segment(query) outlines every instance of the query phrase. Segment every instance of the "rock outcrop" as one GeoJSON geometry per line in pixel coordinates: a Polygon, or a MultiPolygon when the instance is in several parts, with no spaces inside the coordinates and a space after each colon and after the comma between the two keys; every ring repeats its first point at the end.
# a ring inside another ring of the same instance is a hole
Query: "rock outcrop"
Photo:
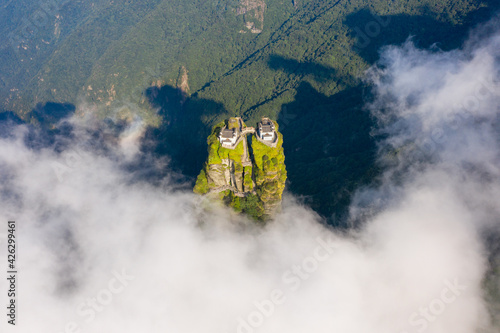
{"type": "MultiPolygon", "coordinates": [[[[245,26],[250,32],[255,33],[261,33],[264,27],[264,16],[267,6],[264,0],[240,0],[240,5],[236,12],[236,15],[243,15],[245,22],[245,26]]],[[[241,30],[242,33],[246,32],[245,30],[241,30]]]]}
{"type": "Polygon", "coordinates": [[[247,127],[240,118],[231,118],[227,121],[220,123],[213,127],[212,131],[207,140],[208,144],[208,159],[198,177],[194,189],[195,193],[206,195],[214,200],[223,202],[226,206],[231,206],[238,212],[244,213],[257,220],[265,221],[272,217],[281,208],[281,200],[287,175],[284,160],[284,155],[282,146],[283,138],[279,132],[277,123],[273,121],[274,127],[274,140],[261,140],[254,127],[247,127]],[[224,147],[220,142],[219,135],[224,127],[236,131],[238,140],[232,145],[226,143],[224,147]]]}

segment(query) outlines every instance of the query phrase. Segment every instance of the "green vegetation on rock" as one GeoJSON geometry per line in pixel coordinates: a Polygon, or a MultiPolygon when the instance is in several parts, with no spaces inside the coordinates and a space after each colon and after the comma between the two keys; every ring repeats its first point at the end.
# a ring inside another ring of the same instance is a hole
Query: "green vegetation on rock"
{"type": "Polygon", "coordinates": [[[277,130],[279,125],[274,121],[277,139],[273,146],[260,142],[250,128],[239,118],[231,118],[214,126],[207,140],[208,146],[208,158],[198,177],[193,191],[198,194],[208,194],[212,199],[217,200],[232,208],[239,213],[243,213],[257,220],[266,220],[272,217],[280,208],[281,198],[286,183],[286,170],[284,162],[284,152],[282,147],[283,137],[277,130]],[[219,139],[219,134],[224,127],[237,131],[238,138],[234,147],[228,148],[222,146],[219,139]],[[249,133],[239,134],[241,129],[247,129],[249,133]],[[247,141],[251,141],[250,146],[247,141]]]}
{"type": "Polygon", "coordinates": [[[193,191],[198,194],[206,194],[209,190],[208,181],[206,175],[205,170],[202,170],[198,176],[193,191]]]}
{"type": "Polygon", "coordinates": [[[276,131],[278,138],[276,147],[271,147],[261,142],[252,136],[251,149],[255,164],[254,173],[257,195],[262,202],[265,214],[272,215],[275,210],[278,209],[281,202],[287,176],[284,160],[283,141],[283,136],[278,130],[278,124],[274,122],[276,131]]]}

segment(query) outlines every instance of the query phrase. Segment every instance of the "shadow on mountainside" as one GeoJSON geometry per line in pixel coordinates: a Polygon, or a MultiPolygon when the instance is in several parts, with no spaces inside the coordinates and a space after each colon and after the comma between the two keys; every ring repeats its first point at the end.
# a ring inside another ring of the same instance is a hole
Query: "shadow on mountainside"
{"type": "Polygon", "coordinates": [[[284,138],[284,146],[289,184],[288,189],[296,195],[304,197],[304,201],[321,215],[330,219],[330,223],[341,227],[345,226],[347,211],[353,192],[361,186],[372,182],[380,171],[375,163],[376,153],[376,141],[370,134],[374,124],[368,112],[362,109],[363,90],[361,86],[348,89],[329,97],[318,92],[308,83],[303,82],[298,88],[295,100],[283,106],[278,118],[278,123],[284,138]]]}
{"type": "MultiPolygon", "coordinates": [[[[376,138],[370,134],[375,125],[369,113],[363,107],[370,94],[369,89],[350,76],[341,75],[333,68],[310,62],[305,62],[271,54],[268,61],[269,68],[303,78],[312,77],[317,83],[342,82],[345,90],[331,96],[326,96],[303,79],[295,88],[295,96],[293,101],[282,106],[277,119],[284,137],[284,145],[289,184],[288,189],[307,203],[318,213],[330,219],[330,224],[346,227],[348,210],[353,193],[361,187],[374,182],[381,171],[376,162],[376,138]]],[[[143,149],[171,159],[169,164],[170,168],[192,179],[198,175],[207,157],[207,139],[212,125],[235,114],[228,112],[221,103],[185,94],[176,87],[166,85],[160,88],[151,87],[145,92],[150,104],[158,109],[163,121],[159,128],[148,128],[143,144],[143,149]]],[[[446,17],[438,18],[431,8],[426,8],[423,15],[415,16],[403,15],[381,16],[378,21],[369,11],[364,9],[347,16],[344,22],[358,42],[353,49],[370,65],[377,61],[381,46],[403,43],[411,35],[418,46],[427,48],[435,43],[444,50],[460,47],[467,36],[469,29],[486,20],[493,14],[491,8],[481,8],[469,14],[456,24],[445,23],[446,17]],[[365,29],[371,22],[379,23],[380,33],[371,33],[367,42],[359,31],[366,34],[365,29]]],[[[241,115],[253,119],[261,115],[243,110],[241,115]]],[[[488,4],[499,8],[493,1],[487,0],[488,4]]]]}
{"type": "Polygon", "coordinates": [[[422,8],[423,15],[408,15],[404,14],[396,15],[378,16],[365,9],[353,13],[346,16],[344,23],[351,31],[351,35],[356,41],[352,49],[371,65],[378,60],[380,48],[387,45],[399,45],[403,43],[410,37],[418,47],[428,48],[434,44],[441,50],[448,50],[460,48],[468,36],[471,29],[491,19],[500,9],[500,1],[487,0],[482,2],[488,5],[469,13],[459,22],[446,22],[449,18],[447,13],[438,14],[434,11],[438,9],[427,6],[422,8]]]}
{"type": "Polygon", "coordinates": [[[62,151],[68,138],[72,137],[73,126],[65,121],[73,115],[76,109],[73,104],[63,103],[48,102],[44,104],[40,103],[30,112],[27,120],[22,119],[15,113],[11,111],[6,111],[0,112],[0,137],[8,137],[13,136],[18,125],[25,125],[27,129],[24,138],[25,144],[29,147],[36,150],[51,147],[56,151],[62,151]]]}
{"type": "Polygon", "coordinates": [[[294,59],[291,59],[276,55],[270,55],[268,61],[268,65],[271,69],[276,70],[280,70],[290,74],[301,76],[305,76],[312,75],[316,81],[322,83],[334,80],[337,81],[343,79],[343,77],[338,76],[336,69],[319,64],[310,62],[301,62],[294,59]]]}
{"type": "Polygon", "coordinates": [[[157,128],[148,128],[143,141],[143,150],[152,152],[155,156],[168,156],[171,160],[168,166],[176,172],[193,179],[198,175],[208,157],[207,146],[207,138],[210,133],[211,128],[210,124],[214,124],[223,119],[229,117],[223,105],[214,101],[195,97],[189,97],[178,88],[166,85],[160,88],[152,86],[146,90],[146,94],[152,107],[159,108],[159,114],[162,118],[162,124],[157,128]]]}
{"type": "Polygon", "coordinates": [[[45,126],[50,126],[55,124],[65,119],[70,118],[74,114],[76,109],[74,105],[69,103],[62,103],[48,102],[44,104],[40,103],[37,104],[30,114],[32,122],[38,123],[45,126]]]}
{"type": "MultiPolygon", "coordinates": [[[[30,112],[28,121],[21,119],[18,115],[11,111],[0,112],[0,138],[20,138],[28,148],[36,151],[46,149],[58,153],[67,152],[66,159],[61,160],[62,164],[58,163],[53,164],[55,174],[64,178],[65,173],[69,171],[79,159],[81,153],[85,151],[98,155],[107,156],[112,160],[118,162],[120,168],[130,171],[129,181],[134,182],[138,181],[159,182],[164,178],[167,171],[149,151],[142,151],[130,161],[121,159],[119,150],[115,149],[120,142],[119,138],[122,133],[127,130],[130,124],[125,120],[119,120],[108,118],[101,120],[97,118],[85,124],[77,130],[70,119],[76,108],[70,104],[48,102],[50,103],[40,104],[30,112]],[[19,132],[19,126],[24,126],[23,130],[19,132]]],[[[176,178],[176,174],[171,174],[171,178],[176,178]]]]}
{"type": "MultiPolygon", "coordinates": [[[[288,189],[294,194],[300,197],[317,212],[328,219],[333,226],[348,227],[348,210],[353,193],[362,186],[375,182],[382,170],[376,163],[377,139],[370,134],[375,124],[368,111],[364,110],[364,104],[371,98],[369,88],[362,84],[354,83],[335,95],[326,96],[318,91],[308,83],[303,81],[297,88],[294,101],[283,105],[279,113],[278,122],[284,137],[284,145],[288,175],[288,189]]],[[[492,17],[492,9],[482,8],[467,15],[459,26],[440,22],[431,17],[431,10],[427,8],[429,15],[417,16],[399,15],[375,18],[368,10],[362,10],[348,16],[344,22],[351,30],[358,43],[353,49],[370,64],[374,64],[378,59],[380,47],[392,44],[401,45],[411,34],[418,47],[429,47],[435,43],[443,50],[447,50],[460,47],[466,39],[470,29],[492,17]],[[361,35],[366,27],[379,24],[380,33],[366,39],[361,35]]],[[[318,81],[326,82],[330,80],[349,82],[357,82],[351,77],[339,77],[334,69],[316,64],[309,64],[272,55],[268,63],[270,68],[291,73],[299,73],[304,76],[311,75],[318,81]]]]}

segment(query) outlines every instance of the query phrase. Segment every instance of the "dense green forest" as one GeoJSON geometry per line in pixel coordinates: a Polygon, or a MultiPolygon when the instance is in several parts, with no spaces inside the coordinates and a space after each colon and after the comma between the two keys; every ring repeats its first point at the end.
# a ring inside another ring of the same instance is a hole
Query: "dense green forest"
{"type": "Polygon", "coordinates": [[[240,116],[252,127],[263,115],[277,119],[283,134],[288,173],[288,189],[321,214],[333,219],[342,215],[355,189],[374,180],[379,171],[374,161],[376,139],[370,134],[373,122],[362,106],[370,93],[362,82],[363,71],[377,60],[380,48],[385,45],[403,43],[410,35],[419,47],[435,46],[445,50],[460,47],[470,28],[492,16],[499,7],[498,1],[490,0],[234,0],[219,1],[211,0],[99,0],[91,1],[43,0],[39,2],[2,0],[0,7],[0,109],[14,113],[26,122],[56,122],[57,114],[71,112],[79,114],[92,112],[104,117],[127,119],[133,114],[138,114],[150,125],[143,148],[171,156],[171,167],[194,180],[207,157],[206,138],[213,125],[230,116],[240,116]],[[179,140],[179,134],[187,130],[194,135],[179,140]]]}

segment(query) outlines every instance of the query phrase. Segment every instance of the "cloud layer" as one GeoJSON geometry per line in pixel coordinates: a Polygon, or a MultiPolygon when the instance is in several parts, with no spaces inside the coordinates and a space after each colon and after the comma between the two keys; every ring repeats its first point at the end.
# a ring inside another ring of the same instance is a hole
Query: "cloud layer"
{"type": "MultiPolygon", "coordinates": [[[[6,315],[0,324],[3,332],[246,332],[320,332],[385,333],[442,332],[469,333],[492,329],[482,284],[489,267],[484,233],[496,233],[500,218],[499,137],[498,125],[500,35],[492,23],[475,31],[463,50],[449,52],[419,50],[410,42],[383,50],[380,63],[367,74],[375,95],[368,107],[380,123],[373,135],[380,135],[380,162],[387,168],[378,187],[359,190],[351,209],[351,217],[360,227],[346,233],[328,229],[313,212],[288,197],[282,214],[264,228],[258,228],[221,207],[205,210],[207,204],[187,191],[175,189],[168,180],[152,185],[136,175],[141,172],[125,167],[136,153],[137,123],[116,140],[96,149],[83,129],[56,151],[53,146],[33,148],[26,145],[26,127],[16,126],[11,136],[0,138],[1,203],[0,220],[17,220],[18,254],[18,315],[16,328],[6,324],[6,315]]],[[[6,300],[7,280],[0,280],[1,300],[6,300]]],[[[6,258],[4,236],[0,256],[6,258]]],[[[85,127],[72,120],[77,130],[85,127]]]]}

